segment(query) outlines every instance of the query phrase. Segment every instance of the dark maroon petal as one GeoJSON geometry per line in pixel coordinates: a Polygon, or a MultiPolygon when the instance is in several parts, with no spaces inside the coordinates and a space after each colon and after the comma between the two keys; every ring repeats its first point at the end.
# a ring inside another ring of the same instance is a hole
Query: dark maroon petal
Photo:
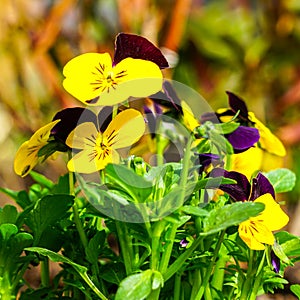
{"type": "Polygon", "coordinates": [[[229,105],[232,110],[234,113],[235,115],[239,110],[239,118],[240,118],[245,121],[249,121],[248,116],[248,110],[246,105],[244,101],[239,97],[233,93],[228,91],[226,91],[226,92],[229,97],[229,105]]]}
{"type": "Polygon", "coordinates": [[[183,115],[183,113],[181,105],[181,101],[178,96],[171,83],[170,82],[165,80],[163,84],[163,92],[161,91],[157,92],[157,93],[150,96],[149,97],[150,99],[156,103],[168,108],[183,115]]]}
{"type": "Polygon", "coordinates": [[[270,193],[273,197],[275,200],[275,192],[273,187],[269,180],[261,173],[257,173],[259,174],[252,180],[252,190],[250,198],[251,202],[252,201],[265,194],[270,193]]]}
{"type": "Polygon", "coordinates": [[[258,129],[252,127],[240,126],[236,129],[236,130],[229,134],[227,136],[228,141],[229,141],[234,149],[239,151],[244,150],[246,150],[254,145],[258,141],[260,137],[258,129]]]}
{"type": "Polygon", "coordinates": [[[222,184],[219,186],[219,190],[220,189],[231,196],[235,201],[243,201],[248,200],[250,193],[251,187],[249,182],[246,176],[238,172],[232,171],[227,171],[221,168],[215,168],[210,172],[209,176],[212,177],[223,177],[232,179],[236,181],[238,183],[234,184],[222,184]]]}
{"type": "Polygon", "coordinates": [[[75,108],[70,108],[64,109],[60,111],[54,116],[53,121],[56,120],[60,119],[61,121],[55,125],[51,131],[51,135],[55,137],[55,139],[60,141],[64,143],[66,140],[71,131],[79,124],[83,123],[84,122],[94,122],[96,125],[96,117],[94,113],[87,109],[79,107],[73,107],[75,108]]]}
{"type": "Polygon", "coordinates": [[[115,65],[124,59],[129,57],[137,59],[141,59],[151,61],[158,65],[160,69],[168,68],[169,66],[167,61],[160,50],[148,40],[144,37],[132,34],[121,33],[117,35],[115,45],[115,52],[114,56],[113,65],[115,65]]]}

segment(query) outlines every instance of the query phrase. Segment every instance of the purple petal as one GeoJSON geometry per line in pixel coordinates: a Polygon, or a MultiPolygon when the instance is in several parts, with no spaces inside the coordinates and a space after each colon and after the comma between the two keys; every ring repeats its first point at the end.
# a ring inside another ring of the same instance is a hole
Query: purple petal
{"type": "Polygon", "coordinates": [[[239,118],[243,119],[241,120],[249,121],[248,116],[248,110],[246,105],[244,101],[239,97],[233,93],[228,91],[226,91],[226,92],[229,97],[229,105],[232,110],[234,113],[235,115],[239,110],[239,118]]]}
{"type": "Polygon", "coordinates": [[[228,141],[231,143],[232,147],[236,150],[246,150],[254,145],[258,141],[260,137],[258,129],[252,127],[240,126],[236,129],[236,130],[229,134],[227,136],[228,141]]]}
{"type": "Polygon", "coordinates": [[[218,155],[210,153],[200,153],[199,155],[198,153],[199,163],[201,166],[199,170],[200,173],[202,173],[206,167],[207,167],[211,164],[215,165],[219,163],[220,163],[220,157],[218,155]]]}
{"type": "Polygon", "coordinates": [[[51,135],[55,137],[55,139],[56,139],[64,143],[68,136],[71,131],[79,124],[85,122],[94,122],[96,125],[96,117],[94,113],[87,109],[79,107],[73,107],[75,108],[70,108],[64,109],[60,111],[54,116],[53,121],[56,120],[60,119],[61,121],[55,125],[51,131],[51,135]]]}
{"type": "Polygon", "coordinates": [[[181,240],[179,244],[180,244],[181,247],[187,247],[187,246],[189,242],[189,240],[188,242],[186,238],[185,238],[181,240]]]}
{"type": "Polygon", "coordinates": [[[149,130],[152,140],[155,136],[156,130],[156,125],[157,121],[156,118],[151,109],[150,109],[146,106],[144,106],[143,108],[146,116],[147,121],[146,122],[148,125],[149,130]]]}
{"type": "Polygon", "coordinates": [[[259,173],[258,174],[252,181],[252,190],[250,198],[251,202],[252,201],[265,194],[270,193],[273,197],[275,200],[275,192],[273,187],[269,180],[263,175],[264,174],[259,173]]]}
{"type": "Polygon", "coordinates": [[[271,252],[271,262],[275,272],[278,273],[279,273],[280,269],[280,260],[275,254],[273,250],[271,252]]]}
{"type": "Polygon", "coordinates": [[[144,37],[132,34],[121,33],[117,35],[115,45],[115,52],[114,56],[113,65],[115,65],[124,59],[129,57],[137,59],[141,59],[151,61],[158,65],[160,69],[168,68],[169,66],[167,61],[159,49],[155,46],[148,40],[144,37]]]}
{"type": "Polygon", "coordinates": [[[210,172],[209,176],[214,177],[222,177],[229,178],[234,180],[238,183],[236,184],[221,184],[218,188],[230,195],[234,200],[239,201],[243,201],[248,200],[250,193],[251,187],[249,182],[246,176],[240,173],[233,171],[227,171],[221,168],[215,168],[210,172]]]}

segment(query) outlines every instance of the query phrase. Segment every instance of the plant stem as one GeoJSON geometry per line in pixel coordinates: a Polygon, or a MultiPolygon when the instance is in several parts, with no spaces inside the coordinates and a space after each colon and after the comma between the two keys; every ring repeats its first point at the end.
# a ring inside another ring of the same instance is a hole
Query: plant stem
{"type": "Polygon", "coordinates": [[[252,283],[253,278],[252,277],[253,266],[254,258],[254,251],[250,249],[249,252],[249,259],[247,273],[245,282],[243,284],[241,293],[240,300],[247,300],[249,295],[250,295],[250,291],[252,283]]]}
{"type": "Polygon", "coordinates": [[[170,259],[172,254],[173,246],[177,230],[177,224],[172,224],[171,231],[168,241],[166,243],[166,248],[164,252],[163,253],[159,270],[160,270],[161,273],[163,273],[167,270],[170,259]]]}
{"type": "Polygon", "coordinates": [[[132,250],[132,244],[127,228],[126,223],[116,220],[115,222],[118,235],[118,237],[124,262],[126,273],[127,276],[131,274],[132,274],[132,263],[133,259],[132,250]]]}
{"type": "Polygon", "coordinates": [[[165,282],[169,279],[182,267],[185,262],[190,256],[197,248],[203,239],[203,236],[199,236],[187,250],[177,258],[173,264],[167,269],[165,273],[163,273],[164,280],[165,282]]]}
{"type": "Polygon", "coordinates": [[[256,274],[254,283],[252,289],[250,297],[250,300],[255,300],[257,296],[258,291],[261,283],[261,279],[263,275],[263,266],[265,261],[266,255],[265,251],[263,255],[263,256],[257,269],[257,274],[256,274]]]}
{"type": "Polygon", "coordinates": [[[89,286],[101,300],[107,300],[109,299],[105,297],[98,289],[93,282],[89,277],[87,274],[88,273],[79,273],[80,275],[89,286]]]}
{"type": "Polygon", "coordinates": [[[49,260],[46,256],[41,262],[41,283],[43,287],[49,287],[50,283],[49,272],[49,260]]]}
{"type": "Polygon", "coordinates": [[[151,255],[151,259],[150,266],[152,270],[157,270],[159,269],[160,255],[160,241],[161,235],[164,230],[166,225],[166,221],[164,220],[162,220],[155,223],[154,224],[154,228],[152,232],[151,240],[152,240],[151,248],[152,250],[151,255]]]}
{"type": "Polygon", "coordinates": [[[213,268],[221,246],[225,235],[225,231],[224,229],[221,233],[214,251],[214,254],[206,271],[206,273],[201,286],[195,298],[195,300],[201,300],[209,281],[213,268]]]}
{"type": "Polygon", "coordinates": [[[174,290],[174,300],[180,300],[181,284],[181,273],[176,273],[175,277],[174,290]]]}
{"type": "Polygon", "coordinates": [[[73,207],[74,221],[76,227],[82,244],[84,247],[84,249],[86,249],[88,244],[88,241],[81,222],[79,215],[78,205],[78,201],[76,197],[75,196],[74,181],[74,176],[73,172],[69,172],[69,191],[71,196],[72,194],[75,198],[75,199],[73,207]]]}

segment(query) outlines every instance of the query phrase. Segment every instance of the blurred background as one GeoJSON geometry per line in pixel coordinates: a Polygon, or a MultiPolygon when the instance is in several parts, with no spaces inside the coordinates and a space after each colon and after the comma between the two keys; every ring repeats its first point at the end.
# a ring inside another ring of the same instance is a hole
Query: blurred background
{"type": "MultiPolygon", "coordinates": [[[[247,103],[248,107],[278,135],[286,146],[288,154],[283,160],[276,160],[276,166],[288,167],[295,172],[298,178],[294,191],[284,196],[291,221],[287,229],[294,234],[300,235],[300,209],[298,203],[300,191],[300,40],[300,0],[231,0],[227,1],[214,0],[69,0],[1,0],[0,7],[0,167],[0,186],[17,190],[24,189],[31,183],[29,176],[23,179],[13,173],[13,158],[20,144],[29,138],[35,130],[49,122],[57,111],[65,107],[80,106],[80,103],[70,96],[62,87],[62,69],[66,62],[77,55],[86,52],[114,52],[114,38],[120,32],[142,34],[162,49],[171,62],[172,68],[166,70],[165,76],[186,84],[202,95],[214,109],[227,106],[226,90],[238,93],[247,103]]],[[[66,172],[63,156],[54,162],[50,160],[35,169],[54,180],[66,172]]],[[[294,268],[286,274],[292,282],[300,282],[300,271],[294,268]]],[[[0,195],[2,204],[9,201],[4,195],[0,195]]]]}

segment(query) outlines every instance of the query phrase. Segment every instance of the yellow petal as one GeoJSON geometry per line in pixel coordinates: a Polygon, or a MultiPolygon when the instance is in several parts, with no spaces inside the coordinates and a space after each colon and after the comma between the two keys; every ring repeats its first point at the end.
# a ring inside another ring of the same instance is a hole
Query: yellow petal
{"type": "Polygon", "coordinates": [[[38,162],[39,158],[38,156],[38,152],[42,147],[46,145],[50,135],[52,128],[61,120],[56,120],[44,126],[36,131],[29,140],[23,143],[18,150],[15,157],[14,162],[14,170],[16,174],[25,177],[35,166],[38,162]]]}
{"type": "Polygon", "coordinates": [[[70,148],[75,149],[80,149],[91,148],[95,146],[97,135],[98,137],[98,131],[94,123],[90,122],[84,122],[86,123],[79,124],[68,136],[66,140],[66,143],[70,148]]]}
{"type": "Polygon", "coordinates": [[[264,224],[268,229],[272,231],[281,229],[283,227],[288,223],[289,219],[288,215],[282,210],[280,206],[273,198],[271,194],[266,194],[257,198],[254,202],[260,202],[264,204],[265,205],[265,209],[257,216],[253,219],[262,220],[264,224]]]}
{"type": "Polygon", "coordinates": [[[107,53],[85,53],[74,58],[67,63],[63,69],[63,73],[66,78],[64,79],[63,84],[64,88],[72,95],[76,98],[84,103],[88,104],[87,101],[91,100],[99,96],[102,92],[102,88],[99,88],[100,81],[105,79],[112,70],[112,61],[110,55],[107,53]]]}
{"type": "Polygon", "coordinates": [[[254,221],[252,217],[250,219],[240,224],[238,229],[239,233],[239,235],[243,241],[247,244],[250,249],[255,250],[264,250],[265,248],[264,244],[268,244],[272,245],[274,242],[274,237],[271,231],[265,226],[260,222],[254,221]]]}
{"type": "Polygon", "coordinates": [[[115,150],[111,149],[110,154],[105,156],[101,156],[100,160],[99,157],[94,157],[95,154],[92,149],[85,149],[80,152],[72,157],[72,159],[68,162],[67,166],[70,172],[75,172],[89,174],[96,172],[105,168],[106,165],[110,163],[118,163],[119,161],[119,156],[117,152],[115,150]]]}
{"type": "Polygon", "coordinates": [[[247,150],[241,153],[231,155],[230,157],[231,161],[231,166],[230,170],[232,171],[236,171],[244,174],[250,180],[251,176],[253,175],[255,171],[260,170],[261,168],[263,157],[263,150],[259,148],[253,147],[252,147],[247,150]]]}
{"type": "Polygon", "coordinates": [[[29,145],[31,146],[43,144],[43,147],[47,142],[48,141],[52,128],[61,120],[56,120],[54,121],[49,123],[37,130],[32,136],[29,140],[29,145]]]}
{"type": "Polygon", "coordinates": [[[184,124],[188,129],[192,131],[197,127],[200,125],[200,124],[196,118],[195,118],[193,113],[191,109],[185,101],[182,101],[181,104],[183,112],[183,120],[184,124]]]}
{"type": "Polygon", "coordinates": [[[16,174],[21,176],[24,177],[34,168],[38,161],[37,151],[38,153],[39,148],[35,149],[32,150],[34,151],[30,151],[30,149],[28,146],[29,142],[27,141],[21,145],[16,154],[14,161],[14,170],[16,174]]]}
{"type": "Polygon", "coordinates": [[[108,105],[112,105],[120,103],[126,100],[130,97],[146,97],[159,91],[162,89],[162,85],[163,79],[161,71],[157,65],[153,62],[140,59],[126,58],[119,63],[113,68],[112,73],[112,77],[116,84],[106,92],[102,93],[99,98],[99,100],[94,104],[103,106],[108,105]]]}
{"type": "Polygon", "coordinates": [[[139,140],[144,133],[145,129],[145,122],[143,117],[141,113],[134,109],[127,109],[116,116],[111,122],[108,126],[103,135],[105,136],[107,140],[109,145],[115,149],[127,147],[133,144],[139,140]]]}
{"type": "Polygon", "coordinates": [[[63,82],[64,88],[73,96],[86,104],[104,106],[117,104],[127,100],[130,96],[135,97],[145,97],[155,93],[162,89],[162,74],[160,69],[155,63],[148,61],[139,59],[127,58],[123,60],[113,68],[111,58],[108,53],[101,54],[95,53],[87,53],[78,56],[69,61],[64,68],[63,73],[66,78],[63,82]],[[93,103],[89,101],[94,100],[93,103]]]}
{"type": "Polygon", "coordinates": [[[256,118],[253,112],[249,112],[249,116],[248,114],[250,120],[255,123],[255,127],[259,130],[260,137],[259,141],[261,148],[262,148],[269,152],[279,156],[285,156],[286,152],[285,148],[282,143],[265,125],[256,118]]]}

